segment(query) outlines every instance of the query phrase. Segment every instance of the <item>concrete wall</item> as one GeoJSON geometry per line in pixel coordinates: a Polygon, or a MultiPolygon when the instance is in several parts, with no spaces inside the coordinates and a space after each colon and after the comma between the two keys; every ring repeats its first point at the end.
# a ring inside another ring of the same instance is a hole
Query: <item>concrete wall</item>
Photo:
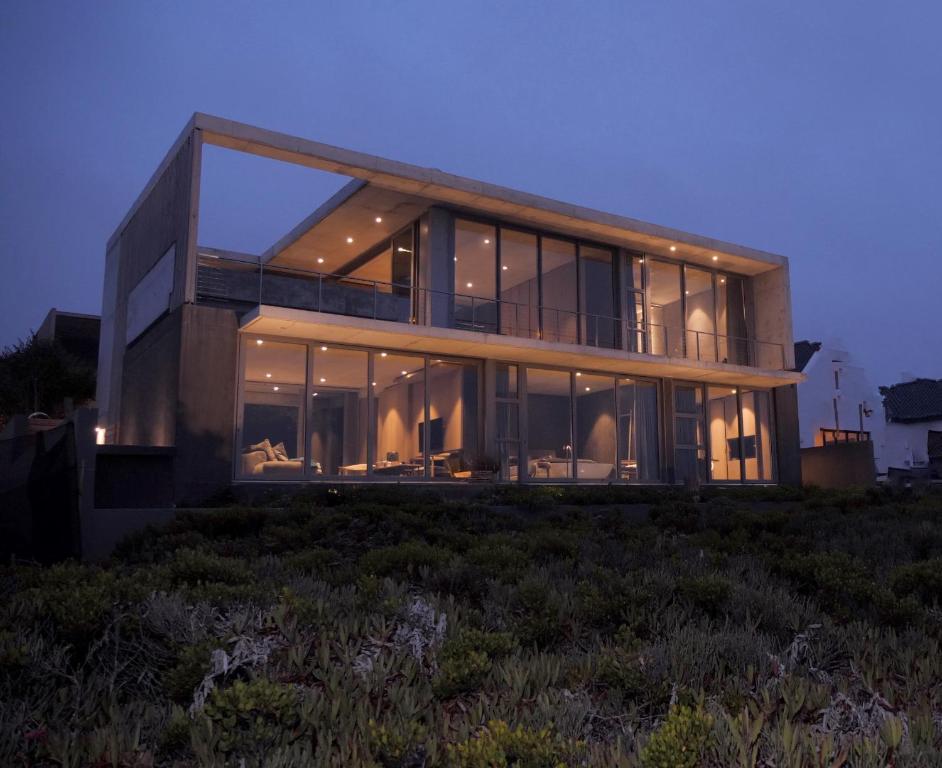
{"type": "Polygon", "coordinates": [[[782,352],[784,351],[784,368],[789,369],[794,368],[794,357],[790,285],[788,268],[787,264],[754,276],[751,280],[751,296],[754,338],[761,341],[772,342],[782,345],[782,349],[765,345],[758,345],[756,364],[760,367],[777,369],[782,366],[782,352]]]}
{"type": "Polygon", "coordinates": [[[803,465],[800,452],[797,385],[789,385],[772,389],[775,421],[775,431],[777,466],[778,471],[777,478],[780,484],[785,485],[798,486],[805,482],[802,472],[803,465]]]}
{"type": "Polygon", "coordinates": [[[803,482],[807,485],[814,485],[825,488],[835,488],[869,486],[874,484],[875,478],[873,467],[873,445],[869,442],[856,442],[801,449],[801,473],[803,482]]]}
{"type": "Polygon", "coordinates": [[[884,438],[885,442],[883,456],[885,467],[908,468],[919,466],[927,466],[928,462],[927,444],[929,430],[942,431],[942,420],[910,423],[886,422],[885,427],[884,438]]]}

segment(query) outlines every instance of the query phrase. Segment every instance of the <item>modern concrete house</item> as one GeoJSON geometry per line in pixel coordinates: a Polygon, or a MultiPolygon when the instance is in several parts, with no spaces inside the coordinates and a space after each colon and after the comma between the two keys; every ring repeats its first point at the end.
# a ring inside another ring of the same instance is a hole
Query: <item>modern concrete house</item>
{"type": "Polygon", "coordinates": [[[504,482],[711,483],[800,483],[798,421],[788,265],[784,257],[202,114],[194,115],[107,244],[98,395],[99,423],[111,445],[162,447],[173,456],[174,499],[181,504],[237,482],[462,482],[488,471],[504,482]],[[201,158],[206,144],[347,176],[351,181],[261,254],[232,253],[199,239],[201,158]]]}

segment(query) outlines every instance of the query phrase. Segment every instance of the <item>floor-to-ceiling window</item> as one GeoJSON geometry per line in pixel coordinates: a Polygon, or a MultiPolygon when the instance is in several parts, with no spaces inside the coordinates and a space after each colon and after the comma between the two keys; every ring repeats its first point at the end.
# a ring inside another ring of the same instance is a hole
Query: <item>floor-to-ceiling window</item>
{"type": "Polygon", "coordinates": [[[367,474],[367,451],[369,383],[368,376],[368,353],[364,350],[340,348],[329,345],[314,345],[310,402],[310,472],[315,475],[340,476],[362,476],[367,474]]]}
{"type": "Polygon", "coordinates": [[[698,384],[688,384],[675,382],[673,386],[674,426],[674,479],[676,483],[683,484],[698,483],[704,480],[704,465],[706,453],[706,447],[704,438],[703,387],[698,384]]]}
{"type": "Polygon", "coordinates": [[[681,285],[681,267],[677,264],[659,261],[646,258],[648,268],[647,297],[649,310],[648,325],[648,351],[653,354],[684,357],[684,318],[681,285]]]}
{"type": "Polygon", "coordinates": [[[499,362],[495,367],[495,439],[500,480],[517,480],[520,466],[519,390],[518,383],[518,366],[499,362]]]}
{"type": "Polygon", "coordinates": [[[718,344],[718,361],[744,365],[750,364],[747,323],[745,307],[745,281],[740,277],[728,274],[718,274],[716,279],[718,344]]]}
{"type": "Polygon", "coordinates": [[[520,337],[539,338],[539,293],[537,239],[536,235],[502,227],[499,234],[500,242],[500,309],[501,333],[520,337]]]}
{"type": "Polygon", "coordinates": [[[550,237],[541,237],[541,283],[543,339],[548,341],[572,343],[579,343],[578,305],[578,281],[576,251],[575,243],[550,237]]]}
{"type": "Polygon", "coordinates": [[[734,387],[726,386],[710,386],[707,390],[707,418],[710,446],[710,461],[709,466],[710,480],[722,482],[738,481],[742,479],[742,462],[744,447],[741,441],[738,389],[734,387]]]}
{"type": "Polygon", "coordinates": [[[526,374],[527,412],[527,476],[532,479],[561,479],[572,478],[573,454],[571,420],[571,372],[533,368],[527,368],[526,374]]]}
{"type": "Polygon", "coordinates": [[[684,296],[686,339],[685,355],[690,359],[711,361],[716,360],[716,341],[715,302],[712,272],[686,265],[684,269],[684,296]]]}
{"type": "Polygon", "coordinates": [[[743,390],[741,394],[743,446],[742,451],[744,462],[744,480],[773,482],[774,476],[771,393],[763,390],[743,390]]]}
{"type": "MultiPolygon", "coordinates": [[[[425,477],[425,361],[424,357],[388,352],[374,353],[371,387],[374,399],[375,437],[375,459],[372,474],[387,476],[425,477]]],[[[430,448],[439,446],[443,439],[440,429],[443,423],[439,420],[433,429],[428,429],[430,448]]]]}
{"type": "MultiPolygon", "coordinates": [[[[428,444],[429,462],[431,478],[452,480],[467,478],[480,454],[479,445],[480,421],[479,394],[479,365],[470,361],[457,361],[434,358],[429,361],[428,383],[429,393],[428,444]]],[[[424,437],[420,432],[420,442],[424,445],[424,437]]]]}
{"type": "Polygon", "coordinates": [[[611,376],[593,375],[579,372],[575,378],[576,438],[577,479],[582,480],[610,480],[616,477],[617,454],[615,396],[615,379],[611,376]]]}
{"type": "Polygon", "coordinates": [[[457,328],[487,332],[497,332],[498,322],[496,298],[496,273],[497,231],[495,226],[458,218],[455,223],[454,288],[454,323],[457,328]]]}
{"type": "Polygon", "coordinates": [[[648,347],[645,317],[644,268],[644,257],[640,255],[628,254],[625,271],[626,275],[626,302],[625,306],[627,343],[628,351],[643,353],[648,351],[648,347]]]}
{"type": "Polygon", "coordinates": [[[580,277],[580,304],[582,316],[581,343],[604,348],[614,348],[619,337],[618,330],[619,322],[616,318],[614,256],[612,250],[581,244],[579,249],[580,277]]]}
{"type": "Polygon", "coordinates": [[[237,464],[237,473],[241,478],[262,479],[297,479],[302,476],[304,467],[304,396],[307,373],[307,346],[303,344],[284,343],[258,338],[244,337],[242,355],[243,364],[242,403],[238,433],[240,455],[237,464]]]}
{"type": "Polygon", "coordinates": [[[622,377],[618,382],[617,412],[618,416],[618,450],[619,458],[618,477],[622,480],[640,482],[657,482],[660,478],[659,453],[660,437],[657,382],[622,377]]]}

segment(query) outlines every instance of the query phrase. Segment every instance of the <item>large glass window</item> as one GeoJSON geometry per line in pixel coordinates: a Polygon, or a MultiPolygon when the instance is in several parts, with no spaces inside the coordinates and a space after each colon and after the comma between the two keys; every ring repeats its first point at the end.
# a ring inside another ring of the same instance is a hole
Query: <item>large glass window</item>
{"type": "Polygon", "coordinates": [[[498,362],[496,366],[495,436],[500,476],[501,480],[517,480],[519,469],[519,450],[520,446],[519,427],[518,372],[517,366],[498,362]]]}
{"type": "Polygon", "coordinates": [[[420,356],[412,356],[389,352],[374,353],[372,389],[374,397],[375,429],[375,442],[376,448],[373,474],[379,476],[425,477],[424,449],[426,430],[429,435],[429,444],[443,447],[443,420],[437,421],[434,427],[425,428],[425,358],[420,356]]]}
{"type": "Polygon", "coordinates": [[[292,344],[254,338],[246,338],[243,347],[244,376],[241,420],[240,425],[240,455],[236,472],[243,478],[266,480],[299,478],[303,475],[304,461],[304,395],[307,371],[307,347],[302,344],[292,344]]]}
{"type": "Polygon", "coordinates": [[[737,388],[725,386],[709,386],[707,397],[707,415],[710,444],[710,480],[715,481],[739,481],[742,477],[742,460],[745,447],[740,440],[740,427],[737,388]]]}
{"type": "MultiPolygon", "coordinates": [[[[479,454],[479,440],[478,367],[476,363],[431,359],[429,367],[429,395],[428,450],[432,477],[442,479],[467,479],[479,454]]],[[[424,436],[420,434],[420,443],[424,444],[424,436]]]]}
{"type": "Polygon", "coordinates": [[[675,482],[681,484],[698,483],[704,480],[703,466],[705,461],[706,451],[704,437],[703,390],[701,385],[674,383],[674,470],[675,482]]]}
{"type": "Polygon", "coordinates": [[[644,257],[630,254],[627,258],[626,273],[627,290],[625,311],[626,317],[626,327],[628,346],[629,351],[643,353],[647,351],[646,337],[644,287],[644,257]]]}
{"type": "Polygon", "coordinates": [[[680,265],[647,259],[648,273],[647,289],[649,310],[649,322],[648,347],[651,354],[683,357],[684,322],[683,307],[681,292],[681,271],[680,265]]]}
{"type": "Polygon", "coordinates": [[[576,247],[574,243],[544,236],[541,240],[542,301],[543,340],[558,342],[579,343],[578,322],[576,247]]]}
{"type": "Polygon", "coordinates": [[[539,338],[539,294],[537,256],[537,239],[535,235],[510,229],[502,228],[500,232],[500,270],[501,334],[534,338],[539,338]]]}
{"type": "Polygon", "coordinates": [[[616,427],[614,377],[577,373],[575,381],[576,407],[576,438],[577,476],[579,480],[609,480],[614,478],[617,460],[616,449],[616,427]]]}
{"type": "Polygon", "coordinates": [[[363,476],[367,474],[368,384],[368,355],[367,351],[337,348],[326,345],[317,345],[314,350],[310,405],[310,442],[311,472],[315,475],[363,476]]]}
{"type": "Polygon", "coordinates": [[[716,328],[714,316],[715,304],[713,285],[713,276],[711,272],[695,268],[688,265],[685,269],[686,345],[686,355],[689,359],[716,361],[716,328]]]}
{"type": "Polygon", "coordinates": [[[615,318],[614,289],[613,254],[611,250],[588,246],[579,246],[581,277],[580,281],[582,321],[582,343],[603,348],[613,348],[616,344],[618,322],[615,318]]]}
{"type": "Polygon", "coordinates": [[[657,386],[655,382],[626,378],[618,380],[618,427],[619,479],[641,482],[655,482],[659,480],[659,431],[657,386]]]}
{"type": "Polygon", "coordinates": [[[528,475],[531,479],[559,479],[572,478],[572,463],[573,456],[571,422],[571,378],[569,372],[528,368],[526,382],[527,399],[528,475]]]}
{"type": "Polygon", "coordinates": [[[744,282],[742,278],[726,274],[719,274],[716,279],[717,303],[718,361],[744,365],[750,364],[748,349],[744,289],[744,282]]]}
{"type": "Polygon", "coordinates": [[[495,226],[467,220],[459,219],[455,222],[454,291],[454,327],[485,332],[496,332],[498,328],[496,298],[496,251],[497,235],[495,226]]]}
{"type": "Polygon", "coordinates": [[[771,394],[767,391],[743,391],[741,398],[742,408],[744,475],[745,480],[771,482],[774,478],[771,394]]]}

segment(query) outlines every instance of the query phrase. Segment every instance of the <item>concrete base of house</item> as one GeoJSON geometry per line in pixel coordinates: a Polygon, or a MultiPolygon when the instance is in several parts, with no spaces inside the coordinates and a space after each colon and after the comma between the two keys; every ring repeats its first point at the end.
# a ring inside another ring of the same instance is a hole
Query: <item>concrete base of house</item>
{"type": "Polygon", "coordinates": [[[801,473],[804,484],[827,488],[868,487],[875,484],[876,480],[873,445],[871,441],[843,443],[801,449],[801,473]]]}

